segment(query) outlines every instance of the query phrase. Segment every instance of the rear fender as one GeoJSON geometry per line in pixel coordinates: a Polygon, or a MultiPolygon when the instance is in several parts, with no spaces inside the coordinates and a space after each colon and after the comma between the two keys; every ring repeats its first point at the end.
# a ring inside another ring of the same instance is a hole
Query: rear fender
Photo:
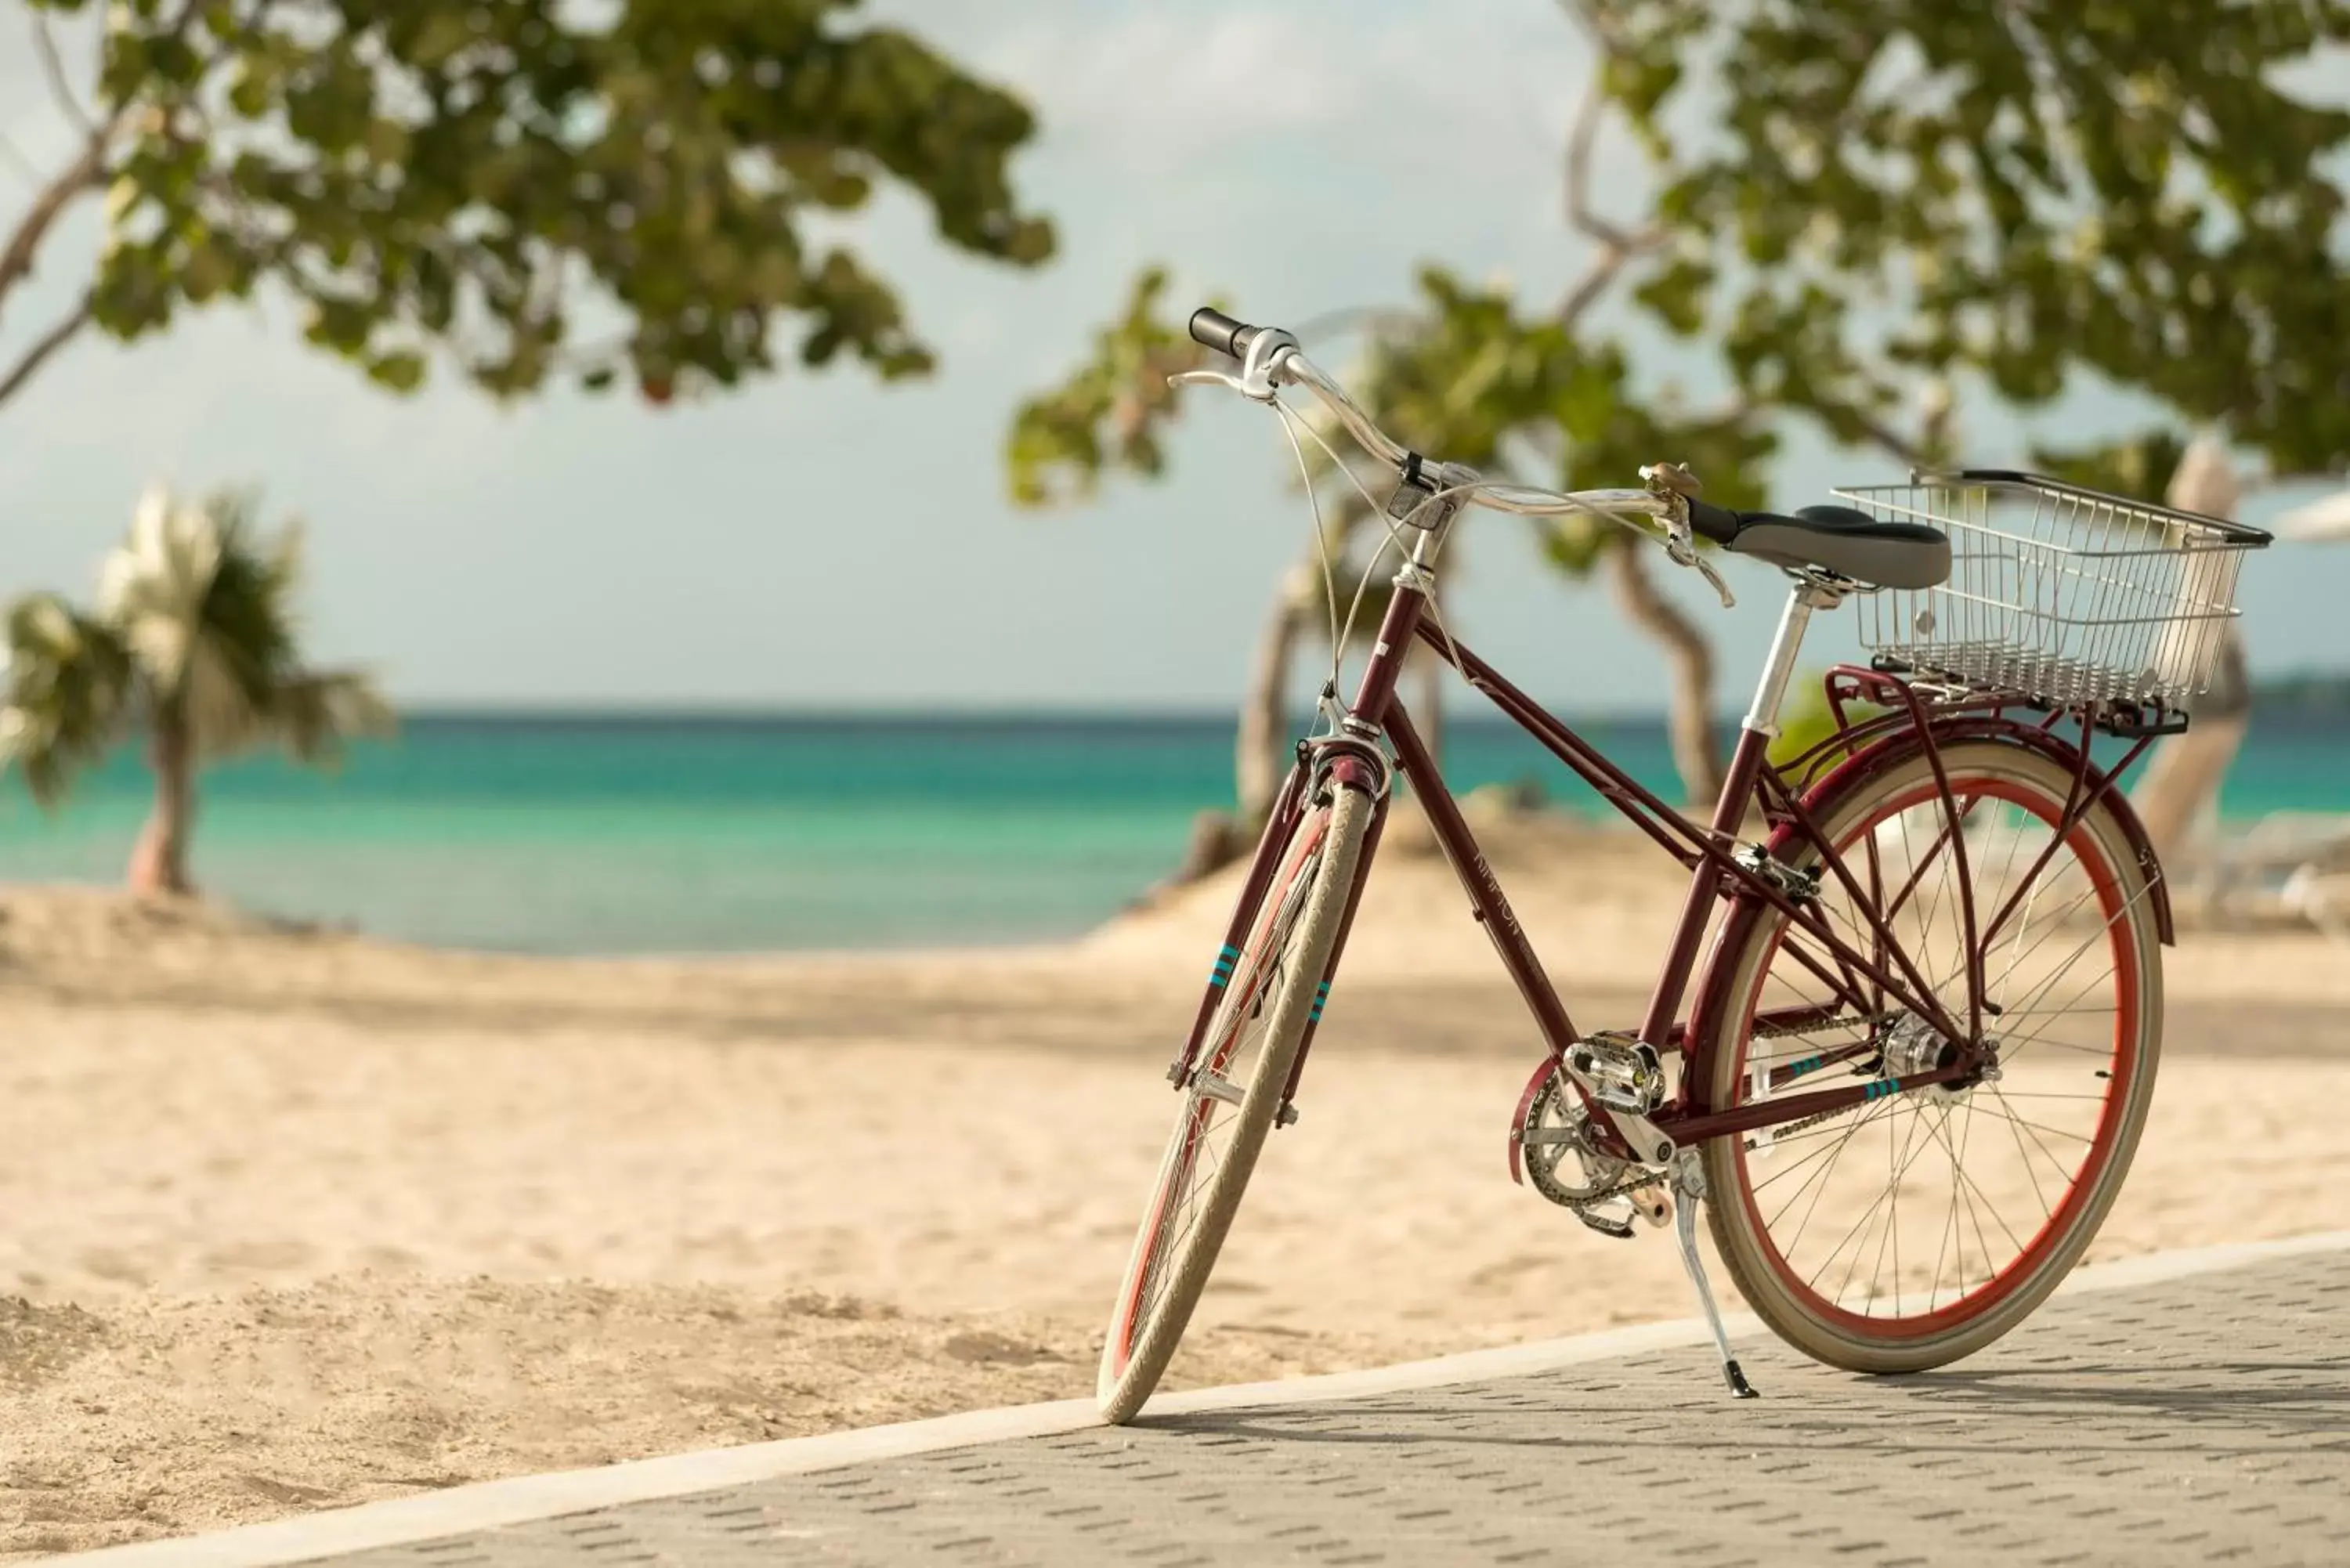
{"type": "MultiPolygon", "coordinates": [[[[2039,725],[1985,714],[1954,718],[1935,722],[1932,732],[1938,746],[1984,740],[2014,744],[2037,752],[2071,774],[2086,768],[2085,780],[2092,794],[2102,791],[2149,887],[2159,939],[2165,946],[2175,945],[2175,930],[2167,882],[2149,836],[2126,794],[2110,784],[2109,775],[2092,762],[2085,763],[2079,746],[2039,725]]],[[[1804,795],[1804,804],[1816,817],[1831,813],[1841,794],[1875,769],[1906,763],[1925,750],[1924,736],[1906,727],[1889,732],[1834,768],[1804,795]]],[[[1783,825],[1767,842],[1774,857],[1800,836],[1793,825],[1783,825]]]]}
{"type": "MultiPolygon", "coordinates": [[[[2085,765],[2087,787],[2103,793],[2148,885],[2159,941],[2175,946],[2175,930],[2167,882],[2147,834],[2126,797],[2093,762],[2085,763],[2079,746],[2041,726],[1989,714],[1955,716],[1934,722],[1931,732],[1938,747],[1980,740],[2012,744],[2038,753],[2074,774],[2085,765]]],[[[1698,1058],[1720,1035],[1720,1012],[1726,1003],[1729,960],[1757,912],[1768,907],[1752,895],[1740,893],[1719,928],[1690,1012],[1690,1054],[1682,1078],[1684,1097],[1695,1112],[1712,1108],[1700,1103],[1712,1068],[1698,1058]]],[[[1925,738],[1907,725],[1892,731],[1857,751],[1804,790],[1801,802],[1816,819],[1832,814],[1844,795],[1881,768],[1904,763],[1925,752],[1925,738]]],[[[1777,859],[1804,842],[1798,827],[1783,823],[1766,839],[1766,849],[1777,859]]]]}

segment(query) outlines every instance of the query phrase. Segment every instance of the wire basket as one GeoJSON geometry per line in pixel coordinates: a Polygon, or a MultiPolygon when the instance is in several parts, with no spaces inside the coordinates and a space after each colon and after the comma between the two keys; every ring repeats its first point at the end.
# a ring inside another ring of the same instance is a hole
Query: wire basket
{"type": "Polygon", "coordinates": [[[1951,544],[1952,569],[1945,585],[1923,590],[1880,590],[1863,600],[1861,641],[1880,657],[1965,686],[2016,692],[2054,708],[2117,701],[2174,705],[2208,689],[2235,606],[2236,582],[2244,554],[2271,541],[2262,530],[2018,472],[1969,470],[1950,475],[1914,475],[1911,483],[1839,490],[1837,495],[1881,520],[1924,523],[1943,530],[1951,544]]]}

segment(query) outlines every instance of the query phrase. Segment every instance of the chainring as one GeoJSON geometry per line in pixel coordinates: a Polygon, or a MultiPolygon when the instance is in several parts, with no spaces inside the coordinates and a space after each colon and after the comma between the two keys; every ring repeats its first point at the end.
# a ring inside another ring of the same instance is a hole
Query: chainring
{"type": "Polygon", "coordinates": [[[1554,1062],[1537,1090],[1528,1097],[1519,1127],[1521,1161],[1527,1181],[1545,1199],[1569,1210],[1586,1224],[1614,1237],[1629,1237],[1633,1206],[1615,1201],[1659,1182],[1654,1171],[1601,1152],[1592,1137],[1589,1114],[1579,1093],[1561,1065],[1554,1062]]]}

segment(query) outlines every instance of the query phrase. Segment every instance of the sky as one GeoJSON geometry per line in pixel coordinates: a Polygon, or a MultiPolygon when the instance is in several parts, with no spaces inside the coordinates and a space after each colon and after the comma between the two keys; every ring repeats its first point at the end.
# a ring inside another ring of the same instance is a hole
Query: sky
{"type": "MultiPolygon", "coordinates": [[[[1139,0],[893,0],[868,10],[903,23],[1035,105],[1044,130],[1015,168],[1026,202],[1056,220],[1060,254],[1040,272],[995,267],[945,253],[916,203],[887,199],[856,226],[862,251],[892,280],[943,364],[931,380],[881,387],[858,369],[785,374],[728,398],[664,410],[564,391],[503,410],[444,375],[416,399],[397,400],[301,345],[284,305],[214,309],[130,348],[86,338],[0,414],[0,597],[43,586],[85,593],[145,484],[255,483],[310,525],[309,637],[320,659],[368,665],[404,705],[1099,710],[1216,708],[1239,693],[1274,581],[1306,540],[1307,514],[1282,481],[1292,458],[1270,414],[1224,395],[1191,394],[1163,483],[1115,482],[1096,503],[1040,514],[1009,505],[999,454],[1012,409],[1070,368],[1144,263],[1170,263],[1179,301],[1220,291],[1246,319],[1280,323],[1403,298],[1423,260],[1553,298],[1584,256],[1559,216],[1559,149],[1586,60],[1551,1],[1203,0],[1179,9],[1139,0]]],[[[1537,694],[1579,711],[1653,709],[1668,690],[1659,659],[1596,585],[1571,585],[1542,568],[1522,522],[1488,514],[1472,521],[1450,567],[1454,629],[1537,694]]],[[[2350,669],[2338,607],[2350,600],[2350,548],[2281,545],[2247,569],[2241,595],[2258,670],[2350,669]]],[[[1730,562],[1736,610],[1659,557],[1659,571],[1719,641],[1725,711],[1741,708],[1783,587],[1766,568],[1730,562]]],[[[0,13],[0,132],[32,162],[52,167],[68,142],[12,6],[0,13]]],[[[88,209],[45,254],[42,278],[0,318],[2,362],[67,298],[99,235],[88,209]]],[[[1834,485],[1899,479],[1884,459],[1794,439],[1775,474],[1782,505],[1823,501],[1834,485]]],[[[2021,458],[2023,429],[1997,409],[1963,411],[1972,462],[2006,466],[2021,458]]],[[[2137,422],[2119,400],[2083,394],[2033,429],[2070,439],[2137,422]]],[[[1638,160],[1618,145],[1600,159],[1602,209],[1638,212],[1638,160]]],[[[1807,663],[1851,651],[1851,611],[1819,625],[1807,663]]],[[[0,157],[0,223],[12,224],[33,185],[0,157]]]]}

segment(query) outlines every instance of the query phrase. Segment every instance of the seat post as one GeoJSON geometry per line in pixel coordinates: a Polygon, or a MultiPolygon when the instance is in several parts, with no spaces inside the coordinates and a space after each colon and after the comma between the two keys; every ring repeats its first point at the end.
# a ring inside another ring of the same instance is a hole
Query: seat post
{"type": "Polygon", "coordinates": [[[1833,607],[1844,597],[1840,587],[1815,577],[1790,573],[1795,579],[1768,653],[1750,711],[1742,722],[1742,729],[1773,738],[1779,733],[1778,721],[1784,696],[1813,612],[1817,608],[1833,607]]]}

